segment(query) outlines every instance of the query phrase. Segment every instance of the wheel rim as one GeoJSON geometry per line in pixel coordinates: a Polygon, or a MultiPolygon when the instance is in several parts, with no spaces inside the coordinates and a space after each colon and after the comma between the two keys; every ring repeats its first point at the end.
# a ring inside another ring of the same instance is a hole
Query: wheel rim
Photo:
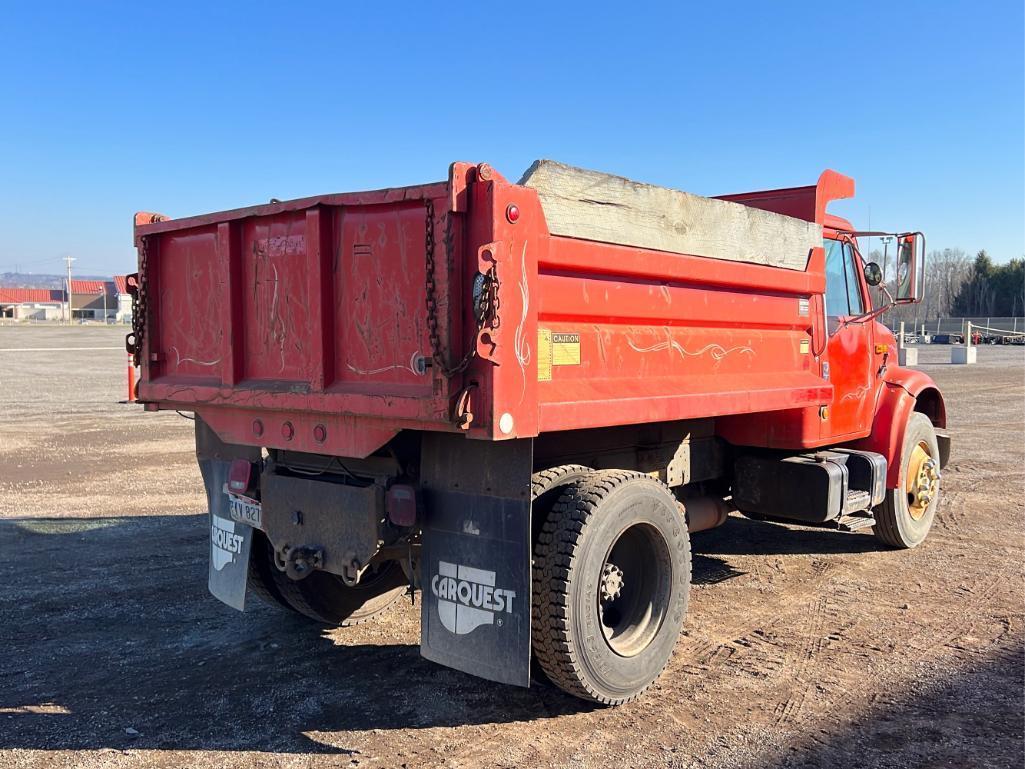
{"type": "Polygon", "coordinates": [[[935,458],[930,455],[928,443],[921,441],[913,448],[908,464],[905,485],[909,513],[914,520],[919,520],[923,518],[929,506],[936,497],[938,490],[940,477],[939,466],[935,458]]]}
{"type": "Polygon", "coordinates": [[[637,524],[622,531],[614,542],[603,563],[599,578],[597,609],[599,622],[606,642],[615,654],[626,657],[635,656],[645,649],[656,635],[666,615],[671,591],[671,555],[667,544],[657,529],[647,524],[637,524]]]}

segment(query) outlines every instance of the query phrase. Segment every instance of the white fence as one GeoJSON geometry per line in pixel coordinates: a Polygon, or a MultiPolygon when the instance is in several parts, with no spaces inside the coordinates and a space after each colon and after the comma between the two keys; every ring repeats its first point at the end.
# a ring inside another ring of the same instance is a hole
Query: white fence
{"type": "MultiPolygon", "coordinates": [[[[969,317],[965,318],[912,318],[904,320],[906,333],[918,335],[924,333],[931,336],[939,334],[964,334],[970,321],[974,329],[991,329],[997,332],[1018,333],[1025,333],[1025,317],[969,317]]],[[[900,322],[887,319],[887,324],[895,332],[899,330],[900,322]]]]}

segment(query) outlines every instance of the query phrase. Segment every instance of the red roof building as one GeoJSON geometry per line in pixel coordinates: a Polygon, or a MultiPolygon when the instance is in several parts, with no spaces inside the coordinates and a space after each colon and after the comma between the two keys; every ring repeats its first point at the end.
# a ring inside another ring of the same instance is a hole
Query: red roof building
{"type": "Polygon", "coordinates": [[[99,280],[79,280],[71,279],[71,294],[102,294],[105,290],[105,281],[99,280]]]}
{"type": "Polygon", "coordinates": [[[0,288],[0,304],[56,303],[64,302],[64,294],[62,290],[31,288],[0,288]]]}
{"type": "Polygon", "coordinates": [[[64,291],[42,288],[0,288],[0,318],[20,320],[58,320],[63,313],[64,291]]]}
{"type": "MultiPolygon", "coordinates": [[[[126,322],[131,318],[132,306],[131,297],[128,293],[126,275],[117,275],[108,280],[71,279],[70,283],[71,315],[74,320],[96,320],[113,319],[119,322],[126,322]]],[[[66,315],[65,304],[67,300],[64,290],[44,288],[0,288],[0,317],[25,320],[60,320],[66,315]]]]}

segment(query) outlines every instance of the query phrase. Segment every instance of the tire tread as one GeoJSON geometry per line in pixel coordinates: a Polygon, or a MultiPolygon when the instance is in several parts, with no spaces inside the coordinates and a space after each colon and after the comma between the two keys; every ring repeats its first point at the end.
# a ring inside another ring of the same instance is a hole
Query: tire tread
{"type": "MultiPolygon", "coordinates": [[[[914,431],[916,423],[934,434],[934,428],[928,417],[920,412],[912,412],[909,416],[900,455],[901,470],[898,489],[888,489],[883,501],[873,510],[875,521],[873,533],[877,540],[891,547],[905,549],[915,547],[925,539],[912,542],[907,539],[901,531],[898,522],[901,516],[907,515],[903,486],[908,436],[914,431]]],[[[930,514],[934,515],[938,499],[931,503],[932,509],[930,514]]]]}
{"type": "MultiPolygon", "coordinates": [[[[572,609],[566,584],[580,564],[579,543],[586,526],[594,517],[600,505],[616,489],[631,480],[651,477],[635,471],[617,470],[603,470],[593,472],[567,489],[553,507],[541,530],[535,553],[535,567],[533,572],[532,641],[535,656],[549,679],[567,693],[606,705],[620,705],[635,699],[643,693],[644,688],[625,697],[609,697],[589,685],[584,674],[584,667],[572,642],[572,609]]],[[[687,545],[687,560],[689,564],[689,539],[685,538],[687,545]]]]}

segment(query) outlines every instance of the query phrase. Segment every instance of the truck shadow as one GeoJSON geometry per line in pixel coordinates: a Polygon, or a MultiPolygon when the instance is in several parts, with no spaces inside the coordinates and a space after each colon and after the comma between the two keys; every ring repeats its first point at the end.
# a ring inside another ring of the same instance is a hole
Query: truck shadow
{"type": "Polygon", "coordinates": [[[206,515],[112,519],[0,520],[0,539],[8,556],[0,563],[5,599],[0,606],[0,622],[5,640],[0,666],[0,748],[55,749],[199,749],[346,754],[348,746],[323,744],[316,734],[526,721],[583,712],[591,707],[545,684],[524,689],[489,683],[421,659],[417,643],[419,608],[396,606],[382,620],[355,628],[327,631],[299,617],[256,604],[242,615],[220,604],[206,592],[206,515]]]}
{"type": "Polygon", "coordinates": [[[692,585],[712,585],[745,575],[730,562],[729,556],[768,555],[831,555],[861,553],[884,549],[872,536],[861,533],[840,532],[834,529],[809,527],[753,520],[734,514],[719,528],[692,534],[692,585]]]}
{"type": "MultiPolygon", "coordinates": [[[[8,557],[0,561],[4,590],[0,619],[4,641],[0,664],[0,749],[79,750],[218,750],[357,756],[366,745],[366,732],[539,720],[585,713],[590,707],[545,685],[525,690],[483,682],[420,659],[415,642],[417,612],[398,607],[378,624],[327,633],[304,621],[261,606],[241,616],[218,603],[205,592],[205,515],[126,519],[0,520],[0,540],[8,557]]],[[[966,755],[1000,766],[1020,752],[1022,653],[1018,639],[1005,639],[1000,652],[968,671],[871,708],[848,728],[784,735],[787,758],[767,754],[761,766],[783,767],[849,766],[852,754],[860,765],[961,765],[966,755]]],[[[704,553],[723,552],[727,531],[694,538],[704,553]]],[[[725,559],[698,554],[694,571],[712,574],[725,559]]]]}
{"type": "Polygon", "coordinates": [[[842,532],[835,529],[753,520],[734,513],[718,528],[692,535],[692,547],[694,552],[709,556],[718,555],[825,555],[862,553],[887,549],[867,531],[842,532]]]}
{"type": "Polygon", "coordinates": [[[1021,766],[1024,712],[1022,693],[1025,653],[1020,641],[1007,641],[955,674],[915,686],[912,693],[895,689],[884,694],[880,701],[845,726],[811,730],[771,750],[775,753],[753,763],[766,769],[821,769],[825,767],[990,767],[1021,766]]]}
{"type": "MultiPolygon", "coordinates": [[[[252,599],[251,609],[241,615],[217,602],[206,591],[206,515],[123,518],[0,520],[0,539],[8,556],[0,561],[5,596],[0,612],[5,644],[0,660],[0,747],[54,749],[140,748],[252,750],[344,753],[347,747],[321,743],[316,734],[528,721],[586,712],[592,707],[544,683],[525,689],[492,684],[423,660],[418,649],[419,606],[397,605],[383,619],[355,628],[328,631],[297,616],[274,610],[252,599]]],[[[872,537],[758,522],[732,516],[723,527],[694,536],[694,582],[710,585],[743,574],[730,564],[730,555],[762,553],[848,553],[877,548],[872,537]]]]}

